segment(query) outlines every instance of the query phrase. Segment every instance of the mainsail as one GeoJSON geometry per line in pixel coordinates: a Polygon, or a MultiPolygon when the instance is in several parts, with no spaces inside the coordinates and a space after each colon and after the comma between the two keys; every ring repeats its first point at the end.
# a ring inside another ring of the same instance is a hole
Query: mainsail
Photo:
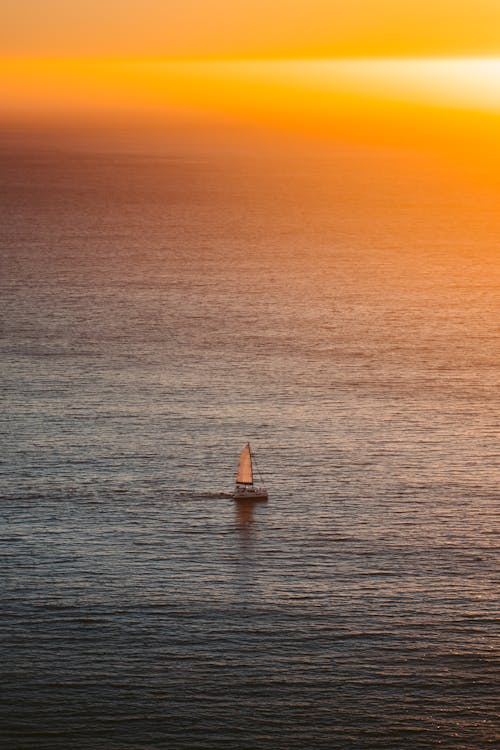
{"type": "Polygon", "coordinates": [[[252,461],[250,449],[250,446],[247,442],[240,455],[236,482],[242,484],[246,484],[253,485],[252,461]]]}

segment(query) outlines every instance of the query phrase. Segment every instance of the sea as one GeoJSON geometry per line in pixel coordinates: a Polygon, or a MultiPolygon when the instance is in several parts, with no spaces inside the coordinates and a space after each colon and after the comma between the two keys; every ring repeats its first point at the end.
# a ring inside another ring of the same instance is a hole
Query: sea
{"type": "Polygon", "coordinates": [[[340,146],[312,152],[230,153],[73,148],[63,144],[0,148],[1,327],[0,582],[1,748],[18,750],[481,750],[499,746],[499,480],[500,290],[498,186],[432,156],[383,148],[340,146]],[[237,503],[231,498],[239,452],[249,440],[269,496],[268,503],[237,503]]]}

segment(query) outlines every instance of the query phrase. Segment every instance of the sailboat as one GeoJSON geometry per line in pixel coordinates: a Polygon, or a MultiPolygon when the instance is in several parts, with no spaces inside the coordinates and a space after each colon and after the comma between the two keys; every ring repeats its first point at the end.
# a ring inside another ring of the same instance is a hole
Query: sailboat
{"type": "Polygon", "coordinates": [[[233,496],[234,500],[244,500],[265,501],[269,498],[266,488],[258,488],[254,486],[253,477],[254,470],[253,467],[254,461],[249,442],[247,443],[241,452],[239,459],[236,481],[236,487],[233,496]]]}

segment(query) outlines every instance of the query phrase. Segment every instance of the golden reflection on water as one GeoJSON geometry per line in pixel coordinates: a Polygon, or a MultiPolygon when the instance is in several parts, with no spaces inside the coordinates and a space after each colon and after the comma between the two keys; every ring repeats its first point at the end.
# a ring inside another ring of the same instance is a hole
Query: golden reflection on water
{"type": "Polygon", "coordinates": [[[1,281],[6,322],[1,341],[7,375],[7,414],[14,438],[3,449],[2,508],[12,535],[4,536],[8,606],[0,624],[3,668],[16,679],[5,709],[11,718],[11,746],[66,748],[84,727],[88,747],[100,745],[104,726],[114,747],[166,745],[180,748],[234,746],[236,729],[243,747],[300,747],[310,735],[317,750],[447,747],[471,750],[492,745],[497,677],[494,655],[495,507],[498,503],[499,192],[440,173],[409,155],[364,152],[286,163],[226,165],[171,159],[49,155],[3,156],[5,268],[1,281]],[[222,468],[230,464],[243,429],[258,438],[272,494],[269,504],[212,496],[222,468]]]}

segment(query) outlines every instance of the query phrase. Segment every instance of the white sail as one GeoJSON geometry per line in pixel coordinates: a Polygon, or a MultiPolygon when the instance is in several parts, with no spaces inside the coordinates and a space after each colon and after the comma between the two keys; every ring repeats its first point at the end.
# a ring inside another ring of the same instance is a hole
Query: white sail
{"type": "Polygon", "coordinates": [[[250,450],[250,446],[247,442],[240,455],[236,482],[243,484],[253,484],[252,459],[250,450]]]}

